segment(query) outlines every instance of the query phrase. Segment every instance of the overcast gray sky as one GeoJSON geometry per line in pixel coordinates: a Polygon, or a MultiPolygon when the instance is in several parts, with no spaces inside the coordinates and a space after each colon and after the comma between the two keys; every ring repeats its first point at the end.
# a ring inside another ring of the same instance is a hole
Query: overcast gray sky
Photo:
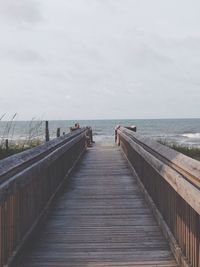
{"type": "Polygon", "coordinates": [[[79,0],[0,0],[0,115],[7,112],[7,117],[16,112],[19,114],[17,119],[30,119],[34,117],[49,119],[98,119],[121,118],[159,118],[200,117],[200,0],[79,0]]]}

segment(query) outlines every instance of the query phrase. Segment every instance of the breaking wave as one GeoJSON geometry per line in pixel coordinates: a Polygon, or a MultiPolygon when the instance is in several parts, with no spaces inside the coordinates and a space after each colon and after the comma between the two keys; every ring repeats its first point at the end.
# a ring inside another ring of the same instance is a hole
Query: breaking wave
{"type": "Polygon", "coordinates": [[[182,134],[182,136],[189,138],[198,139],[200,139],[200,133],[184,133],[186,134],[182,134]]]}

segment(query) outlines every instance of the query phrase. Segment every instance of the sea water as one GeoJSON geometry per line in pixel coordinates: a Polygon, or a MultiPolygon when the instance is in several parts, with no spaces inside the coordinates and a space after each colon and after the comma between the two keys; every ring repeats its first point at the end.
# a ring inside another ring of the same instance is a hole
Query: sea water
{"type": "MultiPolygon", "coordinates": [[[[200,119],[142,119],[122,120],[82,120],[78,121],[81,126],[91,126],[93,130],[94,139],[99,140],[103,138],[109,138],[114,140],[114,129],[116,125],[128,126],[133,125],[137,125],[137,132],[142,135],[147,136],[156,140],[161,140],[174,143],[192,146],[200,146],[200,119]]],[[[13,140],[23,139],[28,138],[44,138],[45,128],[45,122],[39,121],[30,121],[32,122],[24,121],[14,121],[12,122],[0,121],[0,137],[5,139],[6,138],[13,140]]],[[[73,126],[76,121],[70,120],[58,120],[54,121],[49,121],[50,138],[55,138],[57,128],[61,128],[61,133],[68,133],[70,126],[73,126]]]]}

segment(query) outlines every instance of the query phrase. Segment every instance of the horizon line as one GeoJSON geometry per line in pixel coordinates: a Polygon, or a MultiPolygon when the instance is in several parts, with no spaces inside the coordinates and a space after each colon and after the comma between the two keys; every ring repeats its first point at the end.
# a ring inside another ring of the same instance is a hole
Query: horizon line
{"type": "MultiPolygon", "coordinates": [[[[24,121],[104,121],[124,120],[176,120],[193,119],[200,119],[200,117],[185,117],[179,118],[181,117],[177,117],[171,118],[173,117],[169,117],[167,118],[118,118],[98,119],[65,119],[38,119],[40,118],[29,119],[13,120],[13,121],[17,122],[24,121]]],[[[3,120],[3,118],[0,122],[4,122],[11,121],[11,120],[3,120]]]]}

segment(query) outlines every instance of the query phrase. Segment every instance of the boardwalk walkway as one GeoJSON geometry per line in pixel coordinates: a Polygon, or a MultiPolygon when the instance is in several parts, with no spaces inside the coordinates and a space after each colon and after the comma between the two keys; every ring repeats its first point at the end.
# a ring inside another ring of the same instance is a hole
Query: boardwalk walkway
{"type": "Polygon", "coordinates": [[[94,147],[88,150],[80,164],[79,168],[72,176],[65,190],[58,200],[35,241],[30,246],[24,254],[21,263],[15,267],[104,267],[152,266],[167,267],[177,267],[172,254],[138,188],[135,177],[132,176],[127,163],[121,154],[120,149],[111,144],[96,143],[94,147]]]}

